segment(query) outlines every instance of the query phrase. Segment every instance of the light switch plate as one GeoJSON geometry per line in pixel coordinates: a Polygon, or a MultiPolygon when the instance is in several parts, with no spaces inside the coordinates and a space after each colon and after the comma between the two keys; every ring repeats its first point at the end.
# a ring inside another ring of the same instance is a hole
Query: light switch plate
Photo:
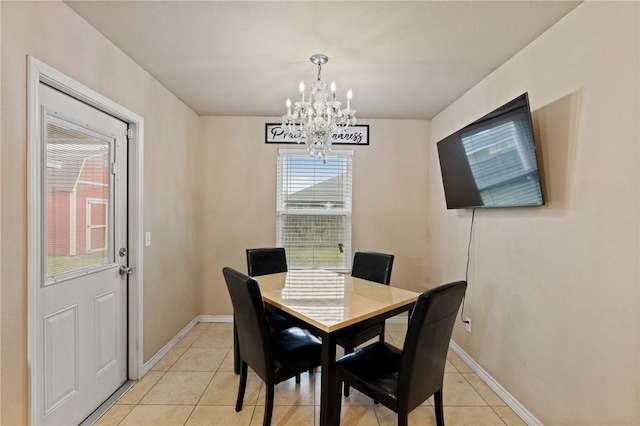
{"type": "Polygon", "coordinates": [[[147,247],[151,246],[151,232],[146,232],[145,235],[145,246],[147,247]]]}

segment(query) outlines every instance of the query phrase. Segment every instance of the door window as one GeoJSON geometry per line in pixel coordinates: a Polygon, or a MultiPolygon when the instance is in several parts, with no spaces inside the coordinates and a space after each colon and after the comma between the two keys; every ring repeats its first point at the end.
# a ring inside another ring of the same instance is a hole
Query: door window
{"type": "Polygon", "coordinates": [[[45,283],[50,284],[98,269],[114,262],[114,250],[109,237],[113,224],[113,177],[111,170],[113,159],[113,141],[101,135],[56,117],[47,114],[45,129],[45,148],[46,171],[43,175],[45,188],[43,206],[45,220],[43,236],[45,240],[44,249],[45,283]]]}

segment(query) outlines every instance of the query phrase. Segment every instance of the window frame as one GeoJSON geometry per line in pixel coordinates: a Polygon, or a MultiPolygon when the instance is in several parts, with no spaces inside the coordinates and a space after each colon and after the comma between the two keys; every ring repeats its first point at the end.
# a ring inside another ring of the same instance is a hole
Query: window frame
{"type": "MultiPolygon", "coordinates": [[[[313,208],[315,207],[289,209],[285,201],[284,187],[291,187],[291,181],[286,178],[289,174],[285,173],[284,168],[285,159],[298,158],[304,158],[313,161],[314,168],[323,166],[322,159],[311,158],[306,150],[298,149],[286,149],[280,148],[277,155],[276,212],[276,246],[287,248],[284,239],[283,227],[286,216],[311,216],[315,217],[326,216],[344,217],[344,225],[342,231],[342,250],[344,254],[344,261],[341,265],[323,266],[317,266],[313,259],[310,266],[298,265],[288,253],[288,265],[290,269],[306,269],[319,267],[340,272],[349,272],[351,268],[352,242],[352,210],[353,188],[353,150],[338,150],[332,151],[327,155],[327,159],[336,158],[344,158],[347,178],[344,184],[342,201],[344,205],[340,208],[313,208]]],[[[316,185],[322,181],[315,183],[316,185]]]]}

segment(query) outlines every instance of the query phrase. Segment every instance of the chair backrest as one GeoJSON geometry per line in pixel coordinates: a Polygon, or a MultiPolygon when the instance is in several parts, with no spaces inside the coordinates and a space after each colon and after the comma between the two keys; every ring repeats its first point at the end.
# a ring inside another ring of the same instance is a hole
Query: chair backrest
{"type": "Polygon", "coordinates": [[[287,265],[285,249],[281,247],[276,247],[272,248],[255,248],[246,250],[247,258],[247,270],[249,276],[257,276],[274,273],[287,272],[287,265]]]}
{"type": "Polygon", "coordinates": [[[272,379],[273,371],[273,356],[271,348],[270,333],[263,300],[257,282],[250,277],[229,267],[223,267],[223,273],[233,306],[237,330],[240,353],[243,360],[265,381],[272,379]]]}
{"type": "Polygon", "coordinates": [[[418,406],[442,387],[449,344],[457,314],[466,290],[467,284],[464,280],[439,286],[420,294],[415,305],[410,318],[404,345],[398,387],[398,404],[405,407],[408,412],[418,406]]]}
{"type": "Polygon", "coordinates": [[[354,255],[352,270],[351,275],[355,277],[388,285],[390,281],[394,257],[394,255],[368,251],[356,251],[354,255]]]}

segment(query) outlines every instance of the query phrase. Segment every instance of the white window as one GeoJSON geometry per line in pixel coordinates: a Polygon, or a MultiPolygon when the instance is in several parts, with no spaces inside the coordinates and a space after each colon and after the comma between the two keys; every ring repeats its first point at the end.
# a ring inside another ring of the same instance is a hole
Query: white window
{"type": "Polygon", "coordinates": [[[279,149],[277,168],[277,245],[286,248],[289,269],[310,268],[319,268],[350,271],[351,253],[352,162],[353,151],[333,151],[327,156],[325,164],[321,159],[311,158],[305,149],[290,150],[279,149]]]}

